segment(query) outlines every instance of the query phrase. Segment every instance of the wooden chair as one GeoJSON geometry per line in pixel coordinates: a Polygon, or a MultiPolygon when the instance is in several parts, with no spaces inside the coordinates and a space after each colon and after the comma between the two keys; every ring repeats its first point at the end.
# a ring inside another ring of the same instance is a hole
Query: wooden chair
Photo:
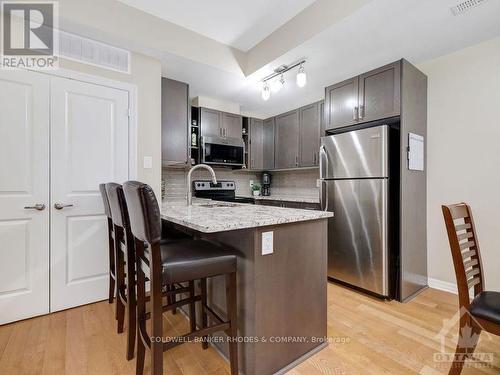
{"type": "Polygon", "coordinates": [[[163,352],[194,338],[203,337],[218,331],[225,331],[229,337],[229,351],[231,374],[238,375],[237,327],[236,256],[206,241],[192,240],[161,244],[161,219],[159,207],[154,193],[150,186],[136,181],[125,182],[123,188],[130,216],[131,229],[135,240],[135,250],[137,281],[137,330],[138,340],[136,374],[142,375],[144,366],[146,348],[150,349],[151,361],[151,374],[158,375],[163,373],[163,352]],[[163,312],[190,304],[191,326],[188,334],[168,340],[164,340],[163,323],[163,312]],[[206,278],[225,274],[226,280],[226,297],[227,319],[221,319],[206,303],[206,278]],[[189,292],[188,297],[173,303],[167,297],[167,305],[162,304],[162,296],[178,292],[169,291],[168,286],[185,283],[189,285],[180,291],[189,292]],[[194,302],[201,301],[202,322],[201,329],[197,330],[194,302]],[[146,276],[150,281],[150,313],[146,309],[146,276]],[[194,280],[202,280],[202,295],[194,295],[194,280]],[[213,325],[208,328],[206,316],[210,316],[213,325]],[[151,329],[149,333],[146,325],[147,319],[151,319],[151,329]]]}
{"type": "Polygon", "coordinates": [[[471,356],[475,349],[481,332],[483,330],[496,335],[500,335],[500,292],[484,291],[484,280],[479,245],[470,206],[464,203],[442,206],[442,208],[454,265],[457,282],[461,315],[460,322],[459,336],[467,337],[467,347],[462,347],[460,340],[457,345],[453,363],[449,374],[460,374],[466,357],[471,356]],[[469,290],[474,287],[474,299],[470,302],[469,290]]]}
{"type": "Polygon", "coordinates": [[[100,184],[99,188],[103,202],[104,210],[107,217],[108,231],[108,237],[109,259],[109,294],[108,301],[111,305],[113,303],[115,294],[116,272],[115,266],[114,245],[114,238],[113,225],[111,211],[107,194],[105,187],[105,184],[100,184]]]}

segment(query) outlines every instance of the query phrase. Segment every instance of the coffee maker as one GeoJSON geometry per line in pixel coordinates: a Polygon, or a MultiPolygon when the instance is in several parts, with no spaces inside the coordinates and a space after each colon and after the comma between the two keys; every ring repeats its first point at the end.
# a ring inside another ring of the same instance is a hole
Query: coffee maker
{"type": "Polygon", "coordinates": [[[261,195],[264,196],[270,196],[271,175],[271,174],[267,172],[263,172],[262,177],[261,195]]]}

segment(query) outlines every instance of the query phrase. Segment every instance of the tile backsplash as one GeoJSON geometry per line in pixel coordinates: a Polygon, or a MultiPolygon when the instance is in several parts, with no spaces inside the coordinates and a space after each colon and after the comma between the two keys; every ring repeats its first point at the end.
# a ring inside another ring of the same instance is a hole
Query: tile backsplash
{"type": "MultiPolygon", "coordinates": [[[[312,197],[317,197],[319,193],[316,185],[316,181],[319,177],[319,173],[318,169],[307,170],[272,172],[271,195],[290,195],[312,197]]],[[[163,168],[162,173],[162,191],[164,189],[166,198],[185,198],[187,194],[186,183],[187,175],[188,171],[179,169],[169,168],[163,168]]],[[[261,174],[246,171],[232,170],[225,168],[215,168],[217,178],[221,180],[234,180],[236,184],[236,195],[243,196],[251,195],[250,184],[250,180],[261,183],[261,174]]],[[[193,173],[193,179],[211,179],[210,174],[204,170],[198,170],[193,173]]]]}

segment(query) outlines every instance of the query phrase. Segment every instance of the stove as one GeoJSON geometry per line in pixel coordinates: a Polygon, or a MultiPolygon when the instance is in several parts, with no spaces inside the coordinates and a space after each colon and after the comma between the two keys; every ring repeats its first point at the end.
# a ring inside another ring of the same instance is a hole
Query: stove
{"type": "Polygon", "coordinates": [[[200,198],[204,198],[219,201],[241,203],[254,204],[255,202],[253,198],[245,197],[239,197],[235,195],[236,183],[233,181],[224,180],[220,181],[216,184],[208,180],[194,180],[193,183],[193,188],[194,196],[200,198]]]}

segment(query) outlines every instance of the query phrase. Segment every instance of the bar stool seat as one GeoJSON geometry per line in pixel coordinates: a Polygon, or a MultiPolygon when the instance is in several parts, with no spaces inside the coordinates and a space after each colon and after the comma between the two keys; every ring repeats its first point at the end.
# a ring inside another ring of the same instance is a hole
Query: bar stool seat
{"type": "MultiPolygon", "coordinates": [[[[162,279],[165,284],[171,284],[236,272],[237,259],[235,255],[226,251],[219,247],[208,242],[200,240],[185,240],[160,245],[162,264],[162,279]]],[[[144,252],[149,256],[147,248],[144,252]]]]}

